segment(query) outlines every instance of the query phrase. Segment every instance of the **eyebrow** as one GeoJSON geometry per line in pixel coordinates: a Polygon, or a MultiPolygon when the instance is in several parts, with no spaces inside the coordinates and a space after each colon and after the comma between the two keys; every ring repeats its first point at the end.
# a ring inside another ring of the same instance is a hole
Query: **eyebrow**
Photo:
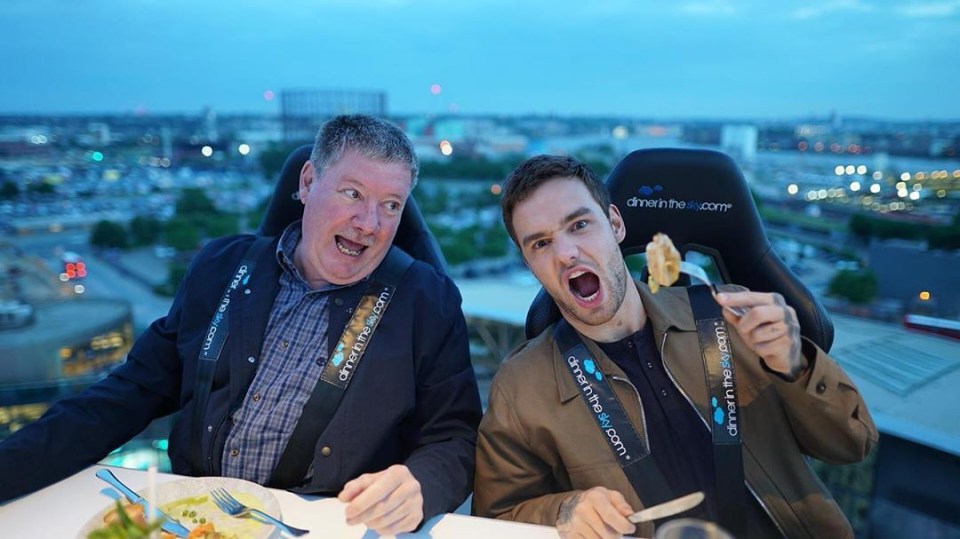
{"type": "MultiPolygon", "coordinates": [[[[589,214],[593,212],[588,207],[582,206],[573,211],[560,220],[561,226],[572,221],[589,214]]],[[[539,239],[547,234],[544,232],[535,232],[522,238],[521,245],[526,246],[531,242],[539,239]]]]}

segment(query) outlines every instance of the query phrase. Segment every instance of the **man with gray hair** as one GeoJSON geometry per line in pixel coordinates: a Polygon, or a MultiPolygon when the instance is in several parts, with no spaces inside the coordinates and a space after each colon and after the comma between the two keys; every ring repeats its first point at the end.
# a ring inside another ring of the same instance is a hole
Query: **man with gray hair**
{"type": "Polygon", "coordinates": [[[346,520],[387,535],[413,530],[431,516],[455,509],[471,491],[480,402],[471,363],[460,295],[452,281],[427,263],[416,261],[392,245],[406,201],[417,180],[418,162],[409,139],[395,125],[369,116],[353,115],[333,118],[319,130],[310,159],[302,166],[296,198],[304,205],[303,218],[289,225],[278,239],[241,235],[212,240],[195,258],[167,315],[156,321],[136,342],[125,363],[79,396],[56,403],[43,417],[0,444],[0,501],[31,492],[91,465],[139,432],[154,418],[181,410],[170,436],[169,451],[173,472],[185,475],[224,475],[303,493],[335,494],[346,503],[346,520]]]}

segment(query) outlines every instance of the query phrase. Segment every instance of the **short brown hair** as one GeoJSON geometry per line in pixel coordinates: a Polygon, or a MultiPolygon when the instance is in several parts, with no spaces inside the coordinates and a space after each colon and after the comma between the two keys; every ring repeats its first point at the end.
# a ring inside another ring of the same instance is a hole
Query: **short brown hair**
{"type": "Polygon", "coordinates": [[[512,221],[515,206],[524,200],[543,183],[558,178],[579,178],[609,218],[610,196],[608,190],[589,166],[569,156],[561,155],[539,155],[523,161],[509,174],[504,182],[501,204],[503,222],[511,238],[519,246],[512,221]]]}

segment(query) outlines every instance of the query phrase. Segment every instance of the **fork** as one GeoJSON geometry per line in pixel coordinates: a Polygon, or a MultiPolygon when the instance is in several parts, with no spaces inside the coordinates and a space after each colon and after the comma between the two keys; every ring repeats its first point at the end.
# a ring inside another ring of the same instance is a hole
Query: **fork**
{"type": "MultiPolygon", "coordinates": [[[[679,270],[687,275],[698,279],[711,288],[715,295],[720,293],[717,286],[711,281],[706,273],[700,266],[686,261],[680,261],[680,265],[679,270]]],[[[738,317],[742,317],[748,310],[738,306],[724,306],[724,308],[738,317]]]]}
{"type": "Polygon", "coordinates": [[[245,517],[250,516],[262,522],[276,526],[289,535],[297,537],[309,533],[309,530],[301,529],[288,525],[277,519],[259,510],[248,507],[244,505],[222,488],[216,488],[210,492],[215,504],[223,511],[229,515],[236,517],[245,517]]]}

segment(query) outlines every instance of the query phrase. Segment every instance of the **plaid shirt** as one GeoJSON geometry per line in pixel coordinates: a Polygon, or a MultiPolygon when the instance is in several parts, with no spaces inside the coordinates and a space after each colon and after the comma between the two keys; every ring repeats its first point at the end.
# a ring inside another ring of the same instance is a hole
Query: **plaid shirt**
{"type": "Polygon", "coordinates": [[[261,351],[262,361],[241,405],[230,418],[230,427],[222,457],[222,472],[224,476],[239,478],[262,484],[267,483],[295,427],[303,408],[319,378],[327,359],[329,314],[328,308],[329,292],[341,287],[330,285],[313,291],[293,263],[293,254],[301,239],[301,226],[299,220],[286,228],[277,247],[277,258],[282,269],[279,290],[271,310],[261,351]]]}

